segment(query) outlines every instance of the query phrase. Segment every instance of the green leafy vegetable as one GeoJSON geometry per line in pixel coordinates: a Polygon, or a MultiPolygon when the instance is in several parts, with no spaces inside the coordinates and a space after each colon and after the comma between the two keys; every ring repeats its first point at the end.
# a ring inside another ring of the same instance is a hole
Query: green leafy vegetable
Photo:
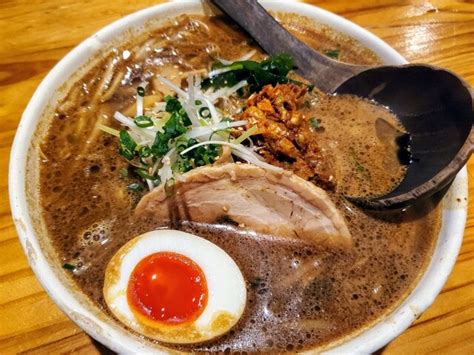
{"type": "Polygon", "coordinates": [[[257,62],[248,60],[244,61],[238,61],[226,66],[219,62],[214,64],[212,69],[228,69],[228,71],[223,72],[212,77],[204,80],[202,84],[203,89],[211,88],[218,89],[224,87],[229,87],[233,86],[242,80],[246,80],[249,85],[248,87],[249,93],[261,90],[265,85],[271,84],[272,85],[288,83],[290,81],[287,77],[288,73],[295,68],[294,61],[290,54],[284,53],[272,56],[261,62],[257,62]]]}
{"type": "Polygon", "coordinates": [[[282,76],[286,76],[290,71],[296,68],[294,62],[293,58],[289,54],[283,53],[278,55],[272,56],[268,58],[260,63],[260,67],[264,70],[271,73],[282,76]]]}

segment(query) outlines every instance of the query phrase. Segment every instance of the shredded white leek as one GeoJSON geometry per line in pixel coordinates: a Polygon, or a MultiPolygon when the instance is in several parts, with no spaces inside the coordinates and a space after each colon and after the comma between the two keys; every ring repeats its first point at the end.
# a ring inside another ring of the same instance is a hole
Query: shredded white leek
{"type": "Polygon", "coordinates": [[[145,179],[148,187],[150,191],[154,188],[154,186],[153,182],[149,179],[145,179]]]}
{"type": "Polygon", "coordinates": [[[119,131],[107,126],[103,125],[99,123],[97,123],[97,128],[101,130],[114,136],[119,137],[120,133],[119,131]]]}
{"type": "Polygon", "coordinates": [[[178,94],[178,95],[187,100],[189,99],[189,95],[187,93],[172,82],[169,80],[161,76],[158,76],[158,80],[164,84],[169,87],[178,94]]]}
{"type": "Polygon", "coordinates": [[[244,153],[240,151],[233,151],[232,154],[248,162],[264,169],[276,172],[282,172],[285,170],[281,168],[274,166],[263,161],[259,159],[252,155],[244,153]]]}
{"type": "Polygon", "coordinates": [[[136,126],[131,118],[128,117],[117,111],[114,114],[114,118],[121,123],[121,124],[130,128],[136,127],[136,126]]]}
{"type": "Polygon", "coordinates": [[[185,134],[187,138],[191,139],[192,138],[196,138],[206,136],[218,131],[241,126],[246,125],[248,121],[244,120],[239,120],[241,121],[229,122],[222,122],[218,124],[214,125],[204,126],[194,128],[190,131],[185,134]]]}
{"type": "Polygon", "coordinates": [[[250,128],[240,136],[234,140],[231,142],[235,144],[240,144],[256,133],[258,129],[257,126],[253,126],[250,128]]]}
{"type": "Polygon", "coordinates": [[[123,125],[128,127],[130,130],[130,134],[135,141],[139,142],[140,145],[148,144],[154,140],[156,128],[151,127],[147,129],[137,127],[132,119],[124,115],[117,111],[116,110],[113,117],[123,125]]]}
{"type": "Polygon", "coordinates": [[[195,97],[199,100],[203,100],[206,105],[202,107],[206,107],[209,109],[211,116],[212,122],[216,124],[220,122],[221,121],[221,117],[218,112],[214,105],[208,97],[203,94],[200,94],[195,97]]]}
{"type": "Polygon", "coordinates": [[[194,102],[195,102],[195,83],[194,76],[191,74],[187,76],[188,90],[189,101],[194,102]]]}
{"type": "Polygon", "coordinates": [[[240,89],[248,85],[247,81],[243,80],[231,87],[230,88],[226,87],[220,89],[216,91],[208,96],[210,101],[214,102],[220,98],[223,97],[228,97],[232,95],[238,91],[240,89]]]}
{"type": "MultiPolygon", "coordinates": [[[[167,143],[169,150],[162,158],[151,156],[129,161],[132,165],[142,169],[146,169],[150,175],[159,177],[163,185],[174,178],[174,170],[179,158],[176,142],[183,137],[187,139],[195,139],[199,142],[179,153],[183,155],[201,146],[213,144],[230,147],[233,155],[247,162],[269,170],[280,172],[284,169],[266,163],[253,149],[253,143],[250,137],[258,131],[256,126],[242,132],[241,136],[229,142],[230,134],[229,129],[244,126],[248,124],[247,120],[231,121],[225,121],[226,113],[217,109],[215,102],[221,98],[226,99],[248,84],[246,81],[242,81],[231,87],[222,88],[213,92],[203,92],[201,86],[201,76],[188,75],[187,80],[188,86],[185,91],[163,76],[158,76],[157,79],[176,93],[181,104],[192,124],[182,136],[172,139],[167,143]],[[250,148],[240,144],[247,140],[252,144],[250,148]]],[[[167,102],[157,102],[152,108],[147,110],[146,114],[154,124],[148,127],[139,127],[132,118],[126,116],[119,112],[115,112],[113,118],[128,129],[129,134],[139,147],[153,147],[157,132],[164,132],[164,127],[172,115],[166,111],[167,102]]],[[[137,91],[137,117],[144,114],[143,97],[137,91]]],[[[103,131],[118,137],[121,132],[98,123],[97,127],[103,131]]],[[[150,191],[155,187],[152,179],[144,179],[150,191]]],[[[254,55],[256,51],[252,51],[240,59],[245,60],[254,55]]],[[[223,68],[214,71],[213,75],[225,72],[223,68]]],[[[141,87],[145,88],[147,84],[142,82],[141,87]]]]}
{"type": "Polygon", "coordinates": [[[142,116],[143,114],[143,97],[137,93],[136,108],[136,116],[142,116]]]}
{"type": "Polygon", "coordinates": [[[136,116],[142,116],[143,114],[143,96],[138,93],[138,88],[143,88],[143,90],[145,90],[148,84],[147,82],[143,82],[139,84],[137,89],[137,93],[136,98],[137,96],[136,105],[136,116]]]}
{"type": "Polygon", "coordinates": [[[177,157],[176,156],[176,150],[177,149],[173,148],[162,158],[162,166],[158,171],[158,175],[160,178],[162,183],[166,183],[167,181],[173,177],[173,172],[171,167],[175,162],[177,157]]]}

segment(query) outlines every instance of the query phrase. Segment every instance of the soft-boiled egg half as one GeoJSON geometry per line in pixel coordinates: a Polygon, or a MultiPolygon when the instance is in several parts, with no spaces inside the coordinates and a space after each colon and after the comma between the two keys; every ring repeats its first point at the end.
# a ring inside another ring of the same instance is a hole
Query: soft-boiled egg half
{"type": "Polygon", "coordinates": [[[103,292],[107,304],[112,313],[128,327],[148,337],[170,343],[194,343],[206,341],[226,333],[237,323],[244,311],[246,302],[246,285],[240,269],[226,252],[214,244],[198,236],[175,230],[156,230],[139,236],[126,243],[112,258],[107,267],[103,292]]]}

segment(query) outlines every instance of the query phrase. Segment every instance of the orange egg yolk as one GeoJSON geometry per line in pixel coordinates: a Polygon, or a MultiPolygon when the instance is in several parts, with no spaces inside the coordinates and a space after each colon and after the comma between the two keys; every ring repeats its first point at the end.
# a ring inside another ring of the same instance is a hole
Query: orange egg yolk
{"type": "Polygon", "coordinates": [[[136,265],[130,277],[127,292],[128,302],[134,311],[154,321],[170,325],[174,325],[191,322],[198,318],[206,307],[208,296],[207,283],[202,269],[191,259],[181,254],[170,252],[158,252],[143,259],[136,265]]]}

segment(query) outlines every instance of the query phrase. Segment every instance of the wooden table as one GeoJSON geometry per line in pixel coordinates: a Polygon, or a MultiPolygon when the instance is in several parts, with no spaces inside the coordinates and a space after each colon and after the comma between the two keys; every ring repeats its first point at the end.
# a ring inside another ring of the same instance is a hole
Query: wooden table
{"type": "MultiPolygon", "coordinates": [[[[56,0],[1,0],[0,5],[0,264],[0,353],[88,353],[108,352],[105,348],[95,342],[65,316],[45,294],[28,265],[17,238],[9,210],[7,176],[10,149],[21,114],[37,86],[50,69],[69,51],[81,41],[107,24],[131,12],[156,4],[158,0],[96,0],[92,1],[56,0]]],[[[440,65],[458,73],[474,86],[474,2],[457,0],[368,0],[336,1],[310,1],[360,24],[385,40],[409,60],[440,65]]],[[[443,290],[434,303],[415,324],[382,351],[387,354],[430,353],[474,353],[474,200],[470,199],[469,212],[463,245],[454,270],[443,290]]],[[[469,163],[470,195],[474,195],[474,157],[469,163]]]]}

